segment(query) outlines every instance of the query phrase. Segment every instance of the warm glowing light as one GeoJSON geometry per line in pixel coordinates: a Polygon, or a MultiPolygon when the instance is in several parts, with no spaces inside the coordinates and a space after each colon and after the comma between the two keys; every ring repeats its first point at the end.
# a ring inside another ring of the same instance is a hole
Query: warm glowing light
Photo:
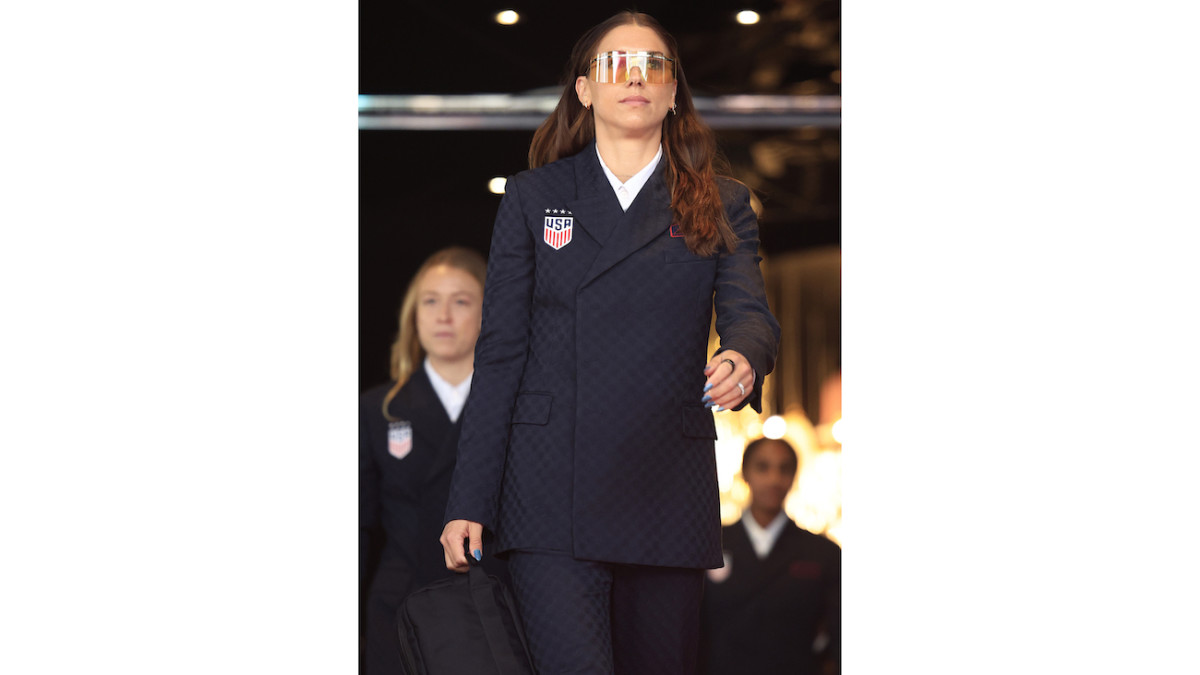
{"type": "Polygon", "coordinates": [[[721,521],[723,525],[727,525],[737,521],[740,516],[741,511],[737,505],[731,502],[723,502],[720,506],[720,511],[721,521]]]}
{"type": "Polygon", "coordinates": [[[740,24],[747,25],[759,23],[760,16],[757,12],[750,10],[743,10],[736,15],[736,19],[740,24]]]}
{"type": "Polygon", "coordinates": [[[762,435],[767,438],[774,439],[778,439],[783,438],[787,431],[787,424],[785,419],[778,415],[772,415],[762,424],[762,435]]]}
{"type": "Polygon", "coordinates": [[[488,189],[494,194],[504,194],[506,186],[507,179],[503,177],[495,177],[488,182],[488,189]]]}
{"type": "Polygon", "coordinates": [[[716,460],[718,472],[718,485],[720,490],[725,491],[730,490],[734,482],[734,477],[739,471],[746,441],[744,437],[732,434],[722,437],[721,431],[717,431],[720,439],[715,442],[716,460]]]}
{"type": "Polygon", "coordinates": [[[518,22],[520,17],[519,17],[518,13],[512,10],[506,10],[495,14],[495,21],[503,25],[512,25],[518,22]]]}
{"type": "Polygon", "coordinates": [[[830,432],[833,438],[837,443],[842,444],[843,442],[840,429],[841,427],[841,419],[839,419],[833,423],[830,429],[830,432]]]}
{"type": "Polygon", "coordinates": [[[734,482],[730,490],[730,494],[733,501],[737,504],[741,505],[748,504],[750,500],[750,492],[748,484],[743,480],[734,482]]]}
{"type": "Polygon", "coordinates": [[[841,520],[841,451],[822,451],[806,456],[802,461],[801,472],[797,479],[797,484],[785,501],[785,510],[803,528],[815,533],[823,533],[837,526],[841,520]]]}

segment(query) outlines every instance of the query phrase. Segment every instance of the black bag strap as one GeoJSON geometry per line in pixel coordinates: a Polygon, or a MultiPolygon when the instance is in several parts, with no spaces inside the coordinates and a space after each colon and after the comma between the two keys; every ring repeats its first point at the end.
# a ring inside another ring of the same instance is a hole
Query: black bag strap
{"type": "Polygon", "coordinates": [[[502,675],[530,673],[529,665],[522,659],[523,654],[515,654],[512,649],[512,645],[504,628],[507,611],[500,606],[481,564],[468,555],[470,566],[468,574],[471,595],[481,621],[487,642],[499,671],[502,675]]]}

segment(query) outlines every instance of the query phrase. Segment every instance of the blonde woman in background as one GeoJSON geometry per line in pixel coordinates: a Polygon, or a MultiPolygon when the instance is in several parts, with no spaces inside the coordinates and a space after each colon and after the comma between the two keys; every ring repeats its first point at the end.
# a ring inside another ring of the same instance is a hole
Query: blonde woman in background
{"type": "MultiPolygon", "coordinates": [[[[398,606],[411,591],[452,573],[446,569],[438,543],[459,434],[459,415],[472,381],[475,343],[479,334],[486,263],[482,255],[469,249],[453,247],[436,252],[421,265],[407,289],[400,312],[398,333],[391,353],[391,381],[362,393],[360,404],[360,590],[365,593],[366,673],[401,673],[395,616],[398,606]]],[[[503,575],[503,564],[490,559],[486,563],[490,573],[503,575]]]]}

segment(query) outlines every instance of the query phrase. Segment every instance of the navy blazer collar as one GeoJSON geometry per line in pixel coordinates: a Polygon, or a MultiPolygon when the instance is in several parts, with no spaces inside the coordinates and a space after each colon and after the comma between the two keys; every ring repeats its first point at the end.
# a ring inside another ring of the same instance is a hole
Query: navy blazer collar
{"type": "Polygon", "coordinates": [[[418,361],[408,380],[393,399],[388,410],[393,416],[411,421],[415,426],[435,438],[440,437],[451,424],[449,417],[445,410],[424,369],[423,361],[418,361]]]}
{"type": "Polygon", "coordinates": [[[425,371],[422,359],[417,365],[405,385],[393,400],[388,412],[412,423],[414,437],[420,436],[421,442],[429,443],[435,452],[426,471],[425,483],[431,482],[439,475],[454,468],[456,457],[458,434],[462,419],[461,414],[456,422],[451,421],[425,371]]]}
{"type": "Polygon", "coordinates": [[[568,203],[576,224],[601,245],[601,249],[581,281],[582,287],[667,230],[671,223],[670,195],[666,185],[666,172],[667,160],[665,154],[627,211],[623,211],[603,170],[593,141],[575,156],[576,199],[568,203]]]}

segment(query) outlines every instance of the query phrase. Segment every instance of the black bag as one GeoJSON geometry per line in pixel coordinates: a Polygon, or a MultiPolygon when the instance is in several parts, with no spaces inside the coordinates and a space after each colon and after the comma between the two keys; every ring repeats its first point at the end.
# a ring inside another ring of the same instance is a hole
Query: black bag
{"type": "Polygon", "coordinates": [[[486,574],[480,565],[468,556],[470,564],[469,572],[434,582],[410,594],[396,611],[401,649],[401,660],[407,675],[534,675],[526,640],[511,593],[497,577],[486,574]]]}

